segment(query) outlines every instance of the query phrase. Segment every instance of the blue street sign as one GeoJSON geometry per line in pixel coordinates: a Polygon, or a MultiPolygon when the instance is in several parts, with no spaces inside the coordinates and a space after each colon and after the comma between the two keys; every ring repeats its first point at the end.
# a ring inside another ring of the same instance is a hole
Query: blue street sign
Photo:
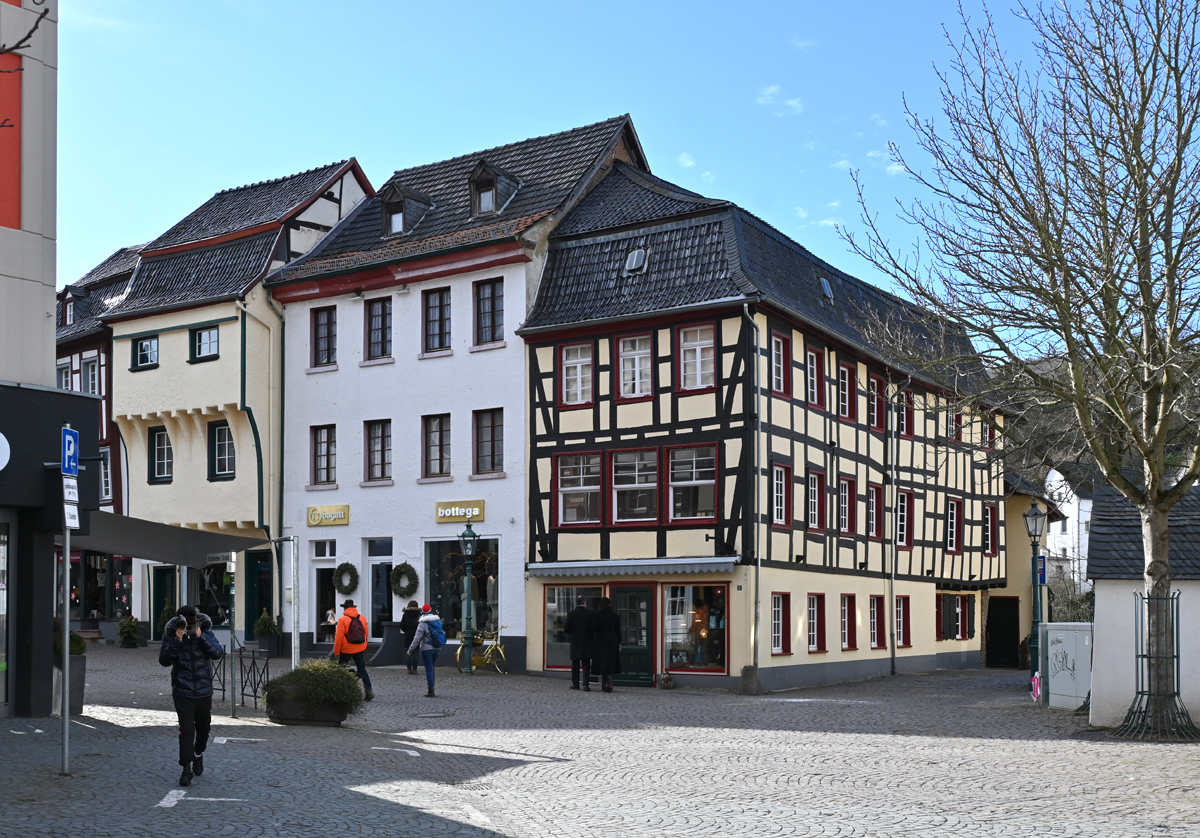
{"type": "Polygon", "coordinates": [[[1038,558],[1038,585],[1046,585],[1046,557],[1039,555],[1038,558]]]}
{"type": "Polygon", "coordinates": [[[61,469],[63,475],[77,477],[79,460],[79,435],[78,431],[63,427],[62,432],[61,469]]]}

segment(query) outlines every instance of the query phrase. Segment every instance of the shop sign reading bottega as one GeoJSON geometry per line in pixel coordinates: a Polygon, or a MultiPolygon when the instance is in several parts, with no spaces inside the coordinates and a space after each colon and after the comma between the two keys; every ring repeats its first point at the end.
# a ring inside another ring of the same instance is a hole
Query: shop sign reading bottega
{"type": "Polygon", "coordinates": [[[485,503],[482,499],[470,501],[442,502],[436,503],[436,519],[438,523],[458,523],[465,522],[469,519],[475,523],[484,521],[485,503]]]}
{"type": "Polygon", "coordinates": [[[328,505],[326,506],[312,506],[307,508],[307,526],[322,526],[349,525],[350,505],[328,505]]]}

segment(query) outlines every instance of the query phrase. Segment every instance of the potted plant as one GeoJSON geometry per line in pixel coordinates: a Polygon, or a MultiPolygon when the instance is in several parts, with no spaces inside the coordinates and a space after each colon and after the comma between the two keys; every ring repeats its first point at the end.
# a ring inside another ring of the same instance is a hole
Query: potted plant
{"type": "Polygon", "coordinates": [[[357,710],[363,702],[363,694],[357,677],[345,666],[328,659],[316,659],[305,662],[299,667],[269,681],[266,686],[266,706],[268,717],[273,723],[286,724],[326,726],[338,726],[351,713],[357,710]]]}
{"type": "Polygon", "coordinates": [[[164,604],[164,608],[160,614],[157,624],[156,639],[161,640],[166,628],[167,623],[176,615],[176,611],[175,607],[171,601],[167,600],[164,604]]]}
{"type": "MultiPolygon", "coordinates": [[[[69,651],[70,655],[69,668],[70,686],[69,684],[70,711],[72,715],[81,715],[83,711],[84,691],[86,680],[86,662],[87,642],[77,633],[69,632],[69,651]]],[[[55,670],[56,698],[56,707],[60,706],[61,699],[62,623],[61,618],[56,617],[54,623],[54,633],[53,654],[55,670]]]]}
{"type": "Polygon", "coordinates": [[[275,657],[279,655],[279,649],[281,633],[276,622],[269,614],[265,607],[254,625],[254,630],[259,650],[264,652],[269,657],[275,657]]]}
{"type": "Polygon", "coordinates": [[[127,615],[118,622],[117,629],[119,641],[119,645],[123,648],[138,648],[141,638],[141,627],[139,622],[131,615],[127,615]]]}

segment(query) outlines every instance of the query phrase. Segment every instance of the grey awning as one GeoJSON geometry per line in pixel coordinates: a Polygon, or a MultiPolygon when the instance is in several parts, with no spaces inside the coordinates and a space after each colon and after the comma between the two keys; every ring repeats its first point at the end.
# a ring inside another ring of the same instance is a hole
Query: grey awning
{"type": "MultiPolygon", "coordinates": [[[[123,515],[96,511],[89,514],[89,535],[71,535],[71,550],[87,550],[128,556],[165,563],[200,568],[212,563],[225,561],[231,552],[240,552],[269,544],[262,539],[196,530],[154,522],[123,515]]],[[[55,540],[61,547],[61,534],[55,540]]]]}
{"type": "Polygon", "coordinates": [[[714,573],[729,573],[738,565],[738,557],[699,558],[665,558],[534,563],[527,566],[528,575],[538,577],[569,577],[714,573]]]}

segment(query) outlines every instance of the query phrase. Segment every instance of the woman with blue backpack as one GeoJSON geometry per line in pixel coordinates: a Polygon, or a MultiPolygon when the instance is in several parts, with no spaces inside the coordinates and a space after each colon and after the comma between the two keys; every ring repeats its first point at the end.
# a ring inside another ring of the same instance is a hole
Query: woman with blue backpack
{"type": "Polygon", "coordinates": [[[433,612],[429,603],[422,606],[422,615],[419,620],[417,630],[408,651],[410,655],[419,650],[424,667],[428,688],[426,697],[435,697],[435,684],[434,665],[440,649],[445,645],[446,638],[440,617],[433,612]]]}

